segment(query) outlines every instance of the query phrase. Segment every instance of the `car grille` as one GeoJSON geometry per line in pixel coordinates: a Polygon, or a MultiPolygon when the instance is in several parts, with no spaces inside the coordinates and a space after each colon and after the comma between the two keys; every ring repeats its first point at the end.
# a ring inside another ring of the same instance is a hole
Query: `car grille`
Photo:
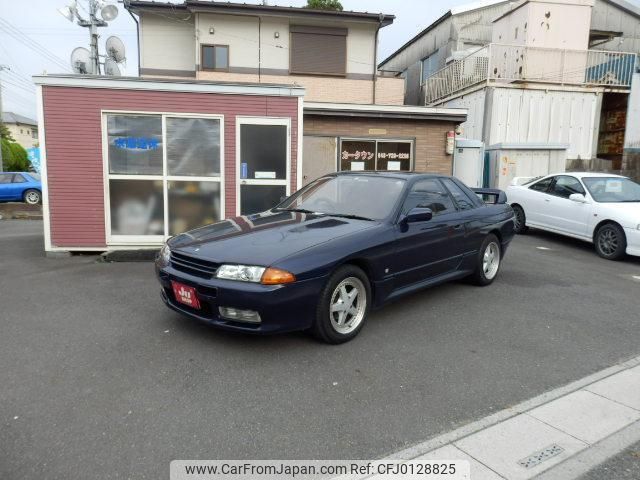
{"type": "Polygon", "coordinates": [[[171,266],[176,270],[192,275],[203,278],[210,278],[214,276],[220,264],[214,262],[176,252],[171,252],[170,261],[171,266]]]}

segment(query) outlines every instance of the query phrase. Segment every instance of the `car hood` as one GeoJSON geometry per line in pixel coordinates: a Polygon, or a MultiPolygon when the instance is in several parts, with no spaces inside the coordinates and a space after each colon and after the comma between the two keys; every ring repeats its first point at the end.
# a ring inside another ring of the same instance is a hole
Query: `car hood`
{"type": "Polygon", "coordinates": [[[269,212],[254,215],[234,217],[181,234],[170,239],[168,243],[172,250],[200,257],[218,263],[236,263],[266,266],[272,265],[278,260],[337,238],[371,228],[379,223],[370,221],[294,212],[269,212]]]}

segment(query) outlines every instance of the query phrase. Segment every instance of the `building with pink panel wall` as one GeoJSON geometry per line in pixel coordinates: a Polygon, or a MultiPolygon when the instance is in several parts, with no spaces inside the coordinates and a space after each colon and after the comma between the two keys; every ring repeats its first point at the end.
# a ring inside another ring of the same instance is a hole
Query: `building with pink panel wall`
{"type": "Polygon", "coordinates": [[[283,196],[293,193],[300,185],[299,170],[303,88],[289,85],[250,84],[129,78],[66,76],[35,76],[38,89],[39,113],[39,140],[42,147],[43,206],[46,251],[107,250],[122,248],[158,247],[169,236],[224,218],[261,211],[271,207],[283,196]]]}

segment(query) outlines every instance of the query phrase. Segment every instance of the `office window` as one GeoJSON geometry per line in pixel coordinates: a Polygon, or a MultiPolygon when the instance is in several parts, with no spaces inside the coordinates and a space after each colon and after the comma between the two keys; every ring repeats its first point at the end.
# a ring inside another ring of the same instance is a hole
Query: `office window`
{"type": "Polygon", "coordinates": [[[291,26],[290,68],[291,73],[304,74],[346,76],[346,43],[347,29],[304,26],[291,26]]]}
{"type": "Polygon", "coordinates": [[[229,47],[226,45],[201,45],[201,70],[225,71],[229,71],[229,47]]]}

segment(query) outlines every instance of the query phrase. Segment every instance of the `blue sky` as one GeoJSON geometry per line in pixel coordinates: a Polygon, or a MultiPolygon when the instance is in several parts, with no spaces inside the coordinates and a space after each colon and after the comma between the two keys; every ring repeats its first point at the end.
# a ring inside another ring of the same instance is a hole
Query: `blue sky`
{"type": "MultiPolygon", "coordinates": [[[[35,91],[31,81],[31,76],[42,72],[59,73],[69,64],[69,56],[74,47],[81,46],[88,47],[88,31],[68,21],[56,11],[69,0],[0,0],[0,64],[9,66],[12,71],[0,73],[3,87],[3,109],[36,118],[35,91]]],[[[469,3],[469,0],[341,0],[345,10],[380,12],[396,15],[395,23],[381,30],[379,60],[383,59],[416,33],[453,6],[469,3]]],[[[109,35],[117,35],[125,42],[128,58],[123,74],[137,75],[136,29],[135,24],[127,12],[119,4],[120,14],[107,28],[100,29],[101,35],[100,47],[104,50],[104,42],[109,35]]],[[[301,6],[306,4],[306,0],[269,0],[269,4],[301,6]]],[[[261,3],[255,0],[241,0],[247,3],[261,3]]],[[[80,4],[86,5],[85,0],[79,0],[80,4]]]]}

